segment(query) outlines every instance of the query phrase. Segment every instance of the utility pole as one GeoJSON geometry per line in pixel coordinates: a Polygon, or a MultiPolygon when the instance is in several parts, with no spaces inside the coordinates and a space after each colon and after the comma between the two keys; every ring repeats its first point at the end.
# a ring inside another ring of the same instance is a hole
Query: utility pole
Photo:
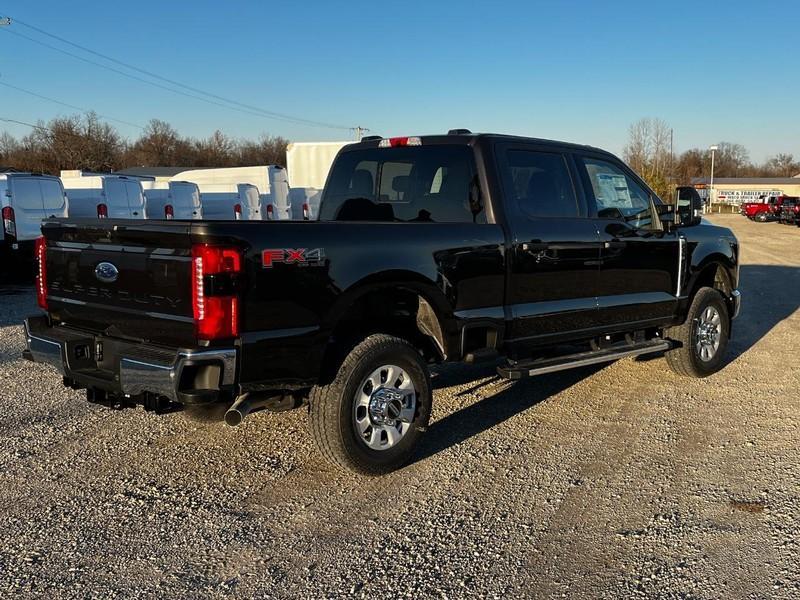
{"type": "Polygon", "coordinates": [[[714,169],[714,165],[715,151],[719,149],[717,145],[713,145],[708,148],[711,152],[711,164],[710,185],[708,203],[708,212],[712,211],[711,210],[711,203],[713,200],[713,193],[714,169]]]}
{"type": "Polygon", "coordinates": [[[362,138],[364,133],[370,131],[369,129],[364,127],[358,126],[357,126],[352,129],[355,133],[356,142],[357,141],[361,141],[362,138]]]}
{"type": "Polygon", "coordinates": [[[0,26],[7,26],[11,25],[12,21],[10,17],[0,17],[0,26]]]}
{"type": "MultiPolygon", "coordinates": [[[[670,147],[669,170],[669,185],[674,184],[674,165],[673,142],[673,132],[674,132],[673,128],[670,128],[670,147]]],[[[672,193],[671,188],[669,193],[672,193]]]]}

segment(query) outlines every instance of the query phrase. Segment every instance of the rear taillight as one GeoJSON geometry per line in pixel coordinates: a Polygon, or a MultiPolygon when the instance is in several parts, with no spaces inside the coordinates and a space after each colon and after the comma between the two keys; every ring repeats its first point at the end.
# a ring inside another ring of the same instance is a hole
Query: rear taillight
{"type": "Polygon", "coordinates": [[[36,273],[36,281],[37,303],[42,309],[47,310],[48,306],[47,299],[46,254],[46,241],[44,237],[38,237],[35,243],[36,273]]]}
{"type": "Polygon", "coordinates": [[[407,146],[422,146],[422,141],[420,137],[394,137],[383,139],[379,142],[378,147],[383,148],[407,146]]]}
{"type": "Polygon", "coordinates": [[[15,214],[13,208],[8,206],[2,208],[2,212],[3,228],[6,235],[12,237],[16,237],[16,231],[15,214]]]}
{"type": "Polygon", "coordinates": [[[796,213],[800,213],[800,204],[793,206],[793,211],[796,213]]]}
{"type": "Polygon", "coordinates": [[[165,215],[165,219],[173,219],[174,217],[174,211],[172,205],[167,204],[169,205],[165,205],[164,211],[165,215]]]}
{"type": "Polygon", "coordinates": [[[193,245],[192,252],[192,290],[193,308],[197,339],[208,340],[237,337],[239,333],[239,301],[237,293],[237,277],[241,273],[242,259],[240,251],[235,248],[205,245],[193,245]]]}
{"type": "Polygon", "coordinates": [[[236,220],[240,220],[242,216],[242,209],[241,204],[237,203],[238,204],[235,204],[233,208],[234,212],[234,216],[236,220]]]}
{"type": "Polygon", "coordinates": [[[310,211],[309,206],[306,202],[302,205],[303,219],[305,220],[309,220],[310,216],[310,211]]]}
{"type": "Polygon", "coordinates": [[[97,205],[97,217],[100,218],[107,218],[108,216],[108,212],[107,205],[102,203],[97,205]]]}
{"type": "Polygon", "coordinates": [[[267,214],[267,220],[274,220],[274,211],[273,207],[270,203],[266,208],[267,214]]]}

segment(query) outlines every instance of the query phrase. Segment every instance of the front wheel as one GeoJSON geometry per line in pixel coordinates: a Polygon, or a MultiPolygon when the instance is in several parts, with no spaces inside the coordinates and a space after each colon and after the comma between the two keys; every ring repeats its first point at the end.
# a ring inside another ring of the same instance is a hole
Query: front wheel
{"type": "Polygon", "coordinates": [[[730,334],[730,322],[727,305],[721,294],[715,289],[704,287],[697,291],[689,310],[686,321],[680,326],[669,328],[666,332],[667,337],[679,342],[680,346],[666,353],[666,360],[672,370],[681,375],[698,378],[705,377],[717,372],[723,365],[724,357],[730,334]]]}
{"type": "Polygon", "coordinates": [[[316,444],[324,457],[338,467],[367,475],[379,475],[397,469],[410,459],[422,433],[427,426],[430,416],[432,393],[429,372],[419,352],[404,339],[377,333],[368,337],[351,350],[341,365],[332,382],[314,387],[310,397],[309,422],[316,444]]]}
{"type": "Polygon", "coordinates": [[[762,212],[763,213],[759,213],[756,217],[757,222],[765,222],[769,219],[767,214],[762,212]]]}

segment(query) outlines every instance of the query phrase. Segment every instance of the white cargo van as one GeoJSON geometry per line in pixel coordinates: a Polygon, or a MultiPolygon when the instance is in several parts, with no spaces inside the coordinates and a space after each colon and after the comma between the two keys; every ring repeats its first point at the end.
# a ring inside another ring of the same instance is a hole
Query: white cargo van
{"type": "Polygon", "coordinates": [[[11,253],[22,251],[27,255],[32,252],[34,242],[41,234],[41,221],[47,217],[67,217],[67,199],[59,178],[52,176],[23,173],[0,173],[0,208],[2,215],[2,228],[0,228],[0,254],[7,256],[11,253]]]}
{"type": "Polygon", "coordinates": [[[128,219],[146,219],[145,200],[140,179],[114,175],[94,175],[76,176],[62,172],[61,180],[69,202],[69,217],[111,218],[128,219]]]}
{"type": "Polygon", "coordinates": [[[203,215],[199,190],[196,184],[190,182],[178,181],[161,182],[151,181],[142,181],[141,184],[145,195],[147,217],[151,219],[202,219],[203,215]]]}
{"type": "Polygon", "coordinates": [[[284,220],[292,218],[289,196],[289,186],[285,169],[276,165],[210,169],[193,169],[176,174],[171,181],[185,181],[195,183],[199,188],[206,218],[215,219],[210,214],[215,214],[218,207],[213,208],[211,213],[206,212],[205,197],[214,198],[221,194],[238,194],[237,185],[245,184],[255,187],[259,193],[259,209],[250,211],[242,204],[241,218],[251,220],[284,220]],[[244,216],[250,213],[250,217],[244,216]]]}
{"type": "Polygon", "coordinates": [[[289,194],[290,202],[292,209],[293,220],[315,220],[318,218],[320,202],[322,194],[322,189],[306,187],[292,187],[289,194]]]}
{"type": "Polygon", "coordinates": [[[203,211],[203,218],[207,220],[266,220],[264,212],[262,215],[262,205],[261,196],[257,187],[250,184],[206,184],[201,187],[200,200],[203,211]]]}

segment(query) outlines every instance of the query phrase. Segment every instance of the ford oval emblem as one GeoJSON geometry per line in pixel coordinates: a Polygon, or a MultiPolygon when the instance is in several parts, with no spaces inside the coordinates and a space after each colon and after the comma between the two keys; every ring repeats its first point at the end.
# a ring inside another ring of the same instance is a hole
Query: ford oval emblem
{"type": "Polygon", "coordinates": [[[119,274],[117,267],[113,264],[109,262],[100,262],[95,269],[95,275],[98,280],[105,283],[113,283],[117,281],[119,274]]]}

